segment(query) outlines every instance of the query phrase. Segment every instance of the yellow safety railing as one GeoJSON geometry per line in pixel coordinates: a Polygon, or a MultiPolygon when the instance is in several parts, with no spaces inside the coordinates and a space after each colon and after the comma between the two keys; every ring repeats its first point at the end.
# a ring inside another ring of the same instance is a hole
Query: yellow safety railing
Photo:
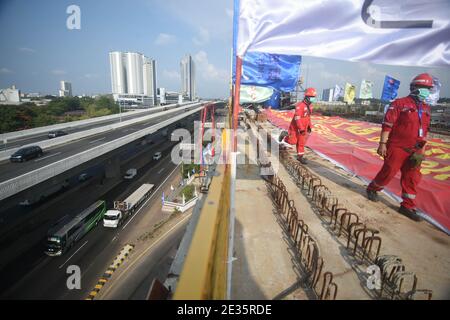
{"type": "MultiPolygon", "coordinates": [[[[217,165],[215,174],[210,185],[208,194],[200,213],[200,215],[192,240],[173,298],[177,300],[186,299],[190,300],[215,299],[225,299],[227,291],[227,277],[228,235],[230,204],[230,164],[220,164],[217,165]]],[[[222,136],[222,150],[228,155],[230,139],[228,130],[224,130],[222,136]]]]}

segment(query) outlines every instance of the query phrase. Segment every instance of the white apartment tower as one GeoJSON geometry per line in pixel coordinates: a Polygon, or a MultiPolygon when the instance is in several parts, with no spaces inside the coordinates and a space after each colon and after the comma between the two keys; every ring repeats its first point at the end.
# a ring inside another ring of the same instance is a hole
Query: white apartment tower
{"type": "Polygon", "coordinates": [[[182,95],[187,96],[189,100],[193,100],[196,96],[195,70],[195,65],[193,60],[190,55],[186,55],[181,61],[180,66],[181,82],[181,89],[182,95]]]}
{"type": "Polygon", "coordinates": [[[110,64],[111,73],[112,93],[115,94],[123,94],[127,93],[127,81],[125,63],[125,58],[124,53],[120,52],[109,52],[110,64]]]}
{"type": "Polygon", "coordinates": [[[120,95],[122,98],[139,99],[141,102],[144,96],[146,100],[148,97],[152,97],[153,105],[156,105],[157,101],[157,97],[156,90],[157,86],[156,69],[156,61],[146,57],[143,54],[135,52],[110,52],[109,55],[110,60],[111,78],[112,92],[118,99],[120,95]]]}
{"type": "Polygon", "coordinates": [[[143,94],[146,96],[153,97],[153,102],[155,106],[157,101],[156,74],[156,62],[155,60],[144,57],[143,70],[143,94]]]}
{"type": "Polygon", "coordinates": [[[143,94],[143,63],[144,57],[142,54],[133,52],[125,52],[126,66],[127,91],[127,93],[136,95],[143,94]]]}
{"type": "Polygon", "coordinates": [[[72,97],[72,88],[71,83],[63,80],[61,81],[60,82],[59,96],[61,97],[72,97]]]}

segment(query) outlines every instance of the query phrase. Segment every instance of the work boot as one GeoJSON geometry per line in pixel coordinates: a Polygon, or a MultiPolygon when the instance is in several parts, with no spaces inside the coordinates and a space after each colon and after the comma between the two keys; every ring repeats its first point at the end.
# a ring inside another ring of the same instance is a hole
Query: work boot
{"type": "Polygon", "coordinates": [[[374,190],[370,190],[368,189],[366,190],[368,199],[374,202],[377,202],[379,200],[378,193],[378,192],[374,190]]]}
{"type": "Polygon", "coordinates": [[[398,211],[398,212],[404,215],[414,221],[418,222],[424,220],[417,214],[416,210],[412,209],[409,209],[401,205],[398,211]]]}
{"type": "Polygon", "coordinates": [[[297,160],[302,164],[306,165],[307,164],[307,160],[303,157],[305,156],[297,156],[297,160]]]}
{"type": "Polygon", "coordinates": [[[286,136],[288,136],[288,132],[284,130],[280,133],[280,135],[278,139],[279,142],[281,143],[286,136]]]}

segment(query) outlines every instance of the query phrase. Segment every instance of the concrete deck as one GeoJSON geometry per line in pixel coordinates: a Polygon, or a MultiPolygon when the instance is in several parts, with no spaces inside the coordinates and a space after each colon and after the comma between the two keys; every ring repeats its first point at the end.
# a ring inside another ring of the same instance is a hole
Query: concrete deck
{"type": "MultiPolygon", "coordinates": [[[[308,292],[298,287],[300,276],[295,263],[294,251],[279,223],[276,216],[274,206],[268,194],[266,185],[259,174],[259,168],[256,164],[252,164],[237,165],[237,175],[235,199],[236,213],[234,243],[234,249],[233,256],[237,259],[233,262],[231,298],[240,300],[245,299],[308,299],[308,292]]],[[[238,150],[247,155],[249,150],[242,150],[238,150]]]]}

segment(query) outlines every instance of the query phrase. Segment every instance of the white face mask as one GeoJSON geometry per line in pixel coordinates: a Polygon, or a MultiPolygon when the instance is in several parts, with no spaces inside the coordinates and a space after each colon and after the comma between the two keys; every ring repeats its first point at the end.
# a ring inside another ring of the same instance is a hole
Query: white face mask
{"type": "Polygon", "coordinates": [[[317,100],[317,98],[315,97],[309,97],[309,101],[312,103],[315,103],[317,100]]]}

